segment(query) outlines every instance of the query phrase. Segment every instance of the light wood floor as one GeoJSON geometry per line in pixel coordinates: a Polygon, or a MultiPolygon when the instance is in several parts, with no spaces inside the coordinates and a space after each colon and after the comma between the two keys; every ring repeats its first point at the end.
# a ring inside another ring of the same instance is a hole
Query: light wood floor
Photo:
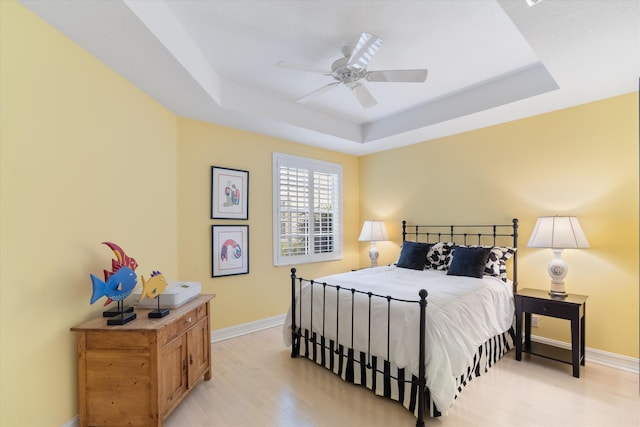
{"type": "MultiPolygon", "coordinates": [[[[304,358],[291,359],[289,349],[284,346],[280,326],[212,344],[212,380],[199,384],[165,422],[164,427],[220,427],[253,426],[279,427],[328,426],[335,427],[350,426],[413,427],[417,419],[401,405],[377,396],[367,389],[344,382],[337,376],[304,358]]],[[[571,366],[524,354],[522,362],[516,362],[513,349],[487,373],[471,382],[462,392],[446,416],[426,419],[426,426],[450,427],[454,426],[585,427],[640,427],[640,392],[638,375],[587,362],[578,380],[571,376],[571,366]]]]}

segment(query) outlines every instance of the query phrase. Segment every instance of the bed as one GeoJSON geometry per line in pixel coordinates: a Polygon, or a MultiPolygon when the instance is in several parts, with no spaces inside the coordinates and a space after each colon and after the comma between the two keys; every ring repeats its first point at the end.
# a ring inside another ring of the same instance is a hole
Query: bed
{"type": "Polygon", "coordinates": [[[285,344],[291,345],[291,358],[303,356],[330,370],[346,381],[366,387],[376,394],[399,402],[417,416],[417,427],[423,426],[426,416],[439,416],[448,411],[459,394],[470,381],[484,373],[514,346],[514,294],[517,289],[517,261],[518,219],[513,219],[510,225],[412,225],[402,222],[402,247],[397,261],[391,265],[364,269],[313,279],[299,277],[296,267],[291,269],[291,302],[283,329],[285,344]]]}

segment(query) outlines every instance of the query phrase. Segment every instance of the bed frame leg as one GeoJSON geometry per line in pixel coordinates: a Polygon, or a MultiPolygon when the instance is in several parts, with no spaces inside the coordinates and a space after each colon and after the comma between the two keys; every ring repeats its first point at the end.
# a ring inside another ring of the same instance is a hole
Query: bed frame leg
{"type": "Polygon", "coordinates": [[[418,402],[418,418],[416,424],[417,427],[424,427],[425,396],[426,390],[425,354],[425,344],[426,324],[425,326],[427,300],[428,292],[424,289],[419,290],[420,302],[420,325],[419,348],[419,365],[418,380],[419,382],[418,387],[419,391],[418,402]]]}
{"type": "Polygon", "coordinates": [[[298,356],[300,343],[300,339],[299,335],[296,331],[296,306],[295,295],[296,273],[296,268],[291,268],[291,298],[292,318],[291,331],[292,337],[292,341],[291,358],[295,358],[298,356]]]}

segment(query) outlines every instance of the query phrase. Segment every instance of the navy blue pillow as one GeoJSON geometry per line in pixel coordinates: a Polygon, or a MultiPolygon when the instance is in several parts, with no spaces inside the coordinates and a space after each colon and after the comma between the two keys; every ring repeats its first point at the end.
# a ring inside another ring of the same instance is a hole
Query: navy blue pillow
{"type": "Polygon", "coordinates": [[[432,244],[422,243],[420,242],[404,241],[399,259],[397,263],[397,267],[418,270],[422,270],[425,268],[426,256],[432,244]]]}
{"type": "Polygon", "coordinates": [[[491,248],[476,247],[464,247],[456,246],[453,253],[453,257],[447,273],[448,275],[474,277],[475,278],[480,278],[484,275],[485,267],[491,251],[491,248]]]}

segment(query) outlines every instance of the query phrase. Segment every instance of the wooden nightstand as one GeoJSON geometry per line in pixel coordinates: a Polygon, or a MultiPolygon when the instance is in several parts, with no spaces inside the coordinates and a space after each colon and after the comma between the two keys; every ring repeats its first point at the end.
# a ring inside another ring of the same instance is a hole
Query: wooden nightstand
{"type": "Polygon", "coordinates": [[[580,378],[580,365],[585,366],[585,317],[587,296],[572,294],[568,294],[565,298],[551,297],[547,291],[530,289],[521,289],[515,294],[516,314],[516,360],[521,361],[522,351],[573,365],[573,377],[580,378]],[[531,314],[539,314],[545,316],[571,320],[571,350],[531,341],[531,314]],[[522,319],[524,313],[524,344],[522,337],[522,319]]]}

